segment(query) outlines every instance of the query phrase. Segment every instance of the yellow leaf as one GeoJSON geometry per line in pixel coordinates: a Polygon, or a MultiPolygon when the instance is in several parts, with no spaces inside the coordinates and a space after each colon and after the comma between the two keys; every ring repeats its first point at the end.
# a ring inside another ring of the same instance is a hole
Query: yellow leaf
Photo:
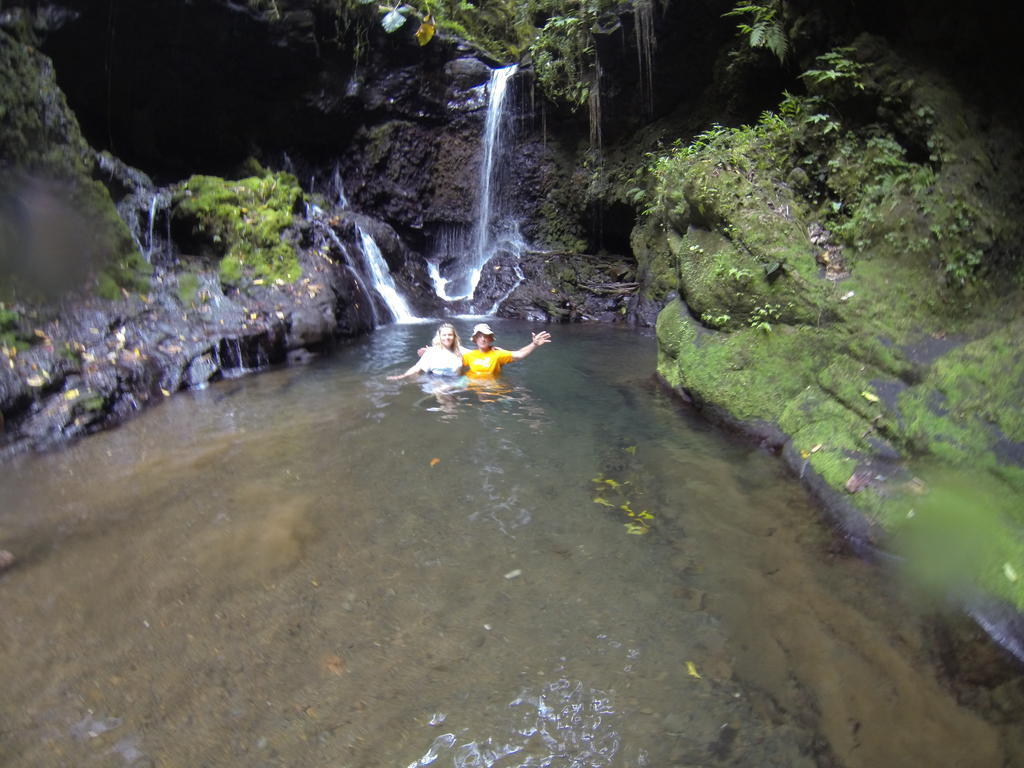
{"type": "Polygon", "coordinates": [[[627,502],[621,505],[620,506],[620,510],[621,509],[626,512],[631,514],[634,512],[633,511],[629,505],[629,504],[628,500],[627,502]]]}
{"type": "Polygon", "coordinates": [[[436,25],[431,14],[428,13],[415,34],[418,41],[421,46],[428,44],[433,37],[436,31],[436,25]]]}
{"type": "Polygon", "coordinates": [[[31,376],[26,379],[26,382],[29,386],[37,388],[43,386],[45,382],[41,376],[31,376]]]}
{"type": "Polygon", "coordinates": [[[614,505],[609,502],[601,497],[596,497],[592,500],[596,503],[609,507],[614,507],[614,505]]]}
{"type": "Polygon", "coordinates": [[[431,467],[435,466],[440,463],[441,459],[436,457],[431,459],[430,464],[431,467]]]}
{"type": "Polygon", "coordinates": [[[691,660],[686,662],[687,671],[689,675],[698,679],[702,679],[701,675],[698,672],[695,665],[691,660]]]}
{"type": "Polygon", "coordinates": [[[643,535],[649,532],[650,528],[646,524],[635,522],[629,522],[624,524],[628,534],[637,535],[643,535]]]}
{"type": "Polygon", "coordinates": [[[604,484],[605,483],[613,488],[618,488],[621,484],[614,480],[609,478],[604,480],[604,484]]]}
{"type": "Polygon", "coordinates": [[[809,456],[811,455],[810,451],[805,450],[801,450],[801,457],[805,459],[810,457],[809,456]]]}
{"type": "Polygon", "coordinates": [[[164,397],[168,397],[171,396],[171,392],[167,389],[161,388],[161,392],[164,397]]]}
{"type": "Polygon", "coordinates": [[[66,400],[73,400],[79,396],[79,389],[71,389],[65,392],[64,396],[66,400]]]}
{"type": "Polygon", "coordinates": [[[864,390],[861,394],[864,398],[870,402],[875,403],[879,401],[879,397],[872,393],[864,390]]]}
{"type": "Polygon", "coordinates": [[[625,448],[625,452],[632,454],[630,455],[635,455],[636,453],[636,447],[637,446],[633,445],[625,448]]]}
{"type": "Polygon", "coordinates": [[[1003,570],[1004,574],[1009,581],[1014,582],[1018,581],[1019,577],[1017,572],[1009,562],[1003,563],[1003,570]]]}
{"type": "Polygon", "coordinates": [[[265,283],[264,279],[260,278],[253,280],[253,285],[262,285],[265,283]]]}
{"type": "Polygon", "coordinates": [[[346,663],[341,657],[335,654],[326,654],[323,658],[322,662],[324,667],[335,676],[339,676],[343,675],[346,669],[346,663]]]}
{"type": "Polygon", "coordinates": [[[603,483],[604,479],[602,475],[598,475],[597,477],[593,478],[592,478],[591,482],[598,483],[603,483]]]}
{"type": "Polygon", "coordinates": [[[654,519],[654,515],[645,510],[637,514],[640,519],[647,520],[654,519]]]}

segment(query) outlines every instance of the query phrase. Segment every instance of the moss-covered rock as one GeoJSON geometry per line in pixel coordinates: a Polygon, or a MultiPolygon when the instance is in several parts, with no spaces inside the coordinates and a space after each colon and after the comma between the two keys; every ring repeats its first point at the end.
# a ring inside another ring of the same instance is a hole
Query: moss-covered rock
{"type": "Polygon", "coordinates": [[[809,97],[786,97],[778,115],[767,114],[754,126],[711,129],[688,146],[657,156],[651,165],[650,215],[634,234],[642,264],[663,264],[660,274],[675,277],[680,298],[658,315],[659,372],[667,382],[712,412],[764,432],[766,423],[779,430],[788,452],[847,508],[859,510],[868,531],[887,531],[887,545],[912,551],[933,583],[970,585],[1024,610],[1024,384],[1022,262],[1010,253],[1020,234],[1021,145],[997,123],[976,116],[941,80],[905,66],[870,37],[819,63],[851,78],[839,87],[826,73],[809,77],[809,97]],[[936,567],[933,553],[939,546],[954,554],[955,568],[936,567]]]}
{"type": "Polygon", "coordinates": [[[286,173],[267,173],[235,181],[200,175],[194,176],[181,184],[174,194],[174,219],[178,225],[188,229],[199,249],[219,262],[221,281],[226,285],[238,285],[244,278],[267,281],[292,283],[299,278],[301,271],[294,244],[287,234],[294,223],[303,195],[294,176],[286,173]]]}
{"type": "Polygon", "coordinates": [[[108,191],[93,175],[97,172],[95,155],[83,138],[76,119],[56,83],[52,62],[42,54],[0,30],[0,169],[4,170],[0,186],[0,235],[4,240],[0,277],[0,292],[35,295],[50,293],[51,284],[35,271],[44,259],[50,266],[47,271],[75,275],[73,282],[58,282],[55,288],[78,287],[88,278],[98,277],[98,285],[110,284],[113,290],[146,288],[148,266],[143,262],[123,221],[119,218],[108,191]],[[52,237],[63,230],[76,232],[64,241],[52,237]],[[47,253],[38,253],[38,242],[48,243],[47,253]]]}

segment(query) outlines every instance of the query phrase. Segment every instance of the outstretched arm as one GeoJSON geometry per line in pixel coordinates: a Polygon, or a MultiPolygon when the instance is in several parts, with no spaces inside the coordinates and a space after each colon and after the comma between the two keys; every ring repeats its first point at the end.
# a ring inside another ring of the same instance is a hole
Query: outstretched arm
{"type": "Polygon", "coordinates": [[[388,376],[387,379],[390,380],[398,380],[402,379],[407,378],[416,374],[420,371],[419,364],[419,363],[412,365],[412,367],[402,374],[388,376]]]}
{"type": "Polygon", "coordinates": [[[522,360],[534,351],[538,347],[551,341],[550,333],[546,331],[532,334],[532,342],[518,350],[511,352],[513,360],[522,360]]]}

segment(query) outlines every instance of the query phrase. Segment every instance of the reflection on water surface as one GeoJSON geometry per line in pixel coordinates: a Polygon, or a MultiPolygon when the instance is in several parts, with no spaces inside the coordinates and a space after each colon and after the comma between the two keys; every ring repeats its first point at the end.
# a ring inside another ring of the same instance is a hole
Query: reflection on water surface
{"type": "MultiPolygon", "coordinates": [[[[22,457],[0,469],[0,542],[22,558],[19,567],[0,578],[0,677],[0,763],[18,766],[761,766],[1007,765],[1024,755],[1012,724],[993,724],[957,704],[928,667],[924,632],[871,566],[827,555],[831,539],[810,502],[774,458],[692,421],[652,384],[654,340],[619,328],[559,327],[554,342],[506,371],[507,392],[456,391],[441,405],[429,387],[385,380],[385,374],[405,369],[433,326],[388,327],[306,368],[277,371],[180,395],[120,428],[49,455],[22,457]]],[[[499,342],[516,349],[530,337],[525,324],[498,324],[499,342]]]]}

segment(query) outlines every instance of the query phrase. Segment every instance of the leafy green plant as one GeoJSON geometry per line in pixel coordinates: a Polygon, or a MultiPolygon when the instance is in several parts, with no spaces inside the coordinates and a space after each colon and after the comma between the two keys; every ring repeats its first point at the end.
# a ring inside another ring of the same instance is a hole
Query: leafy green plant
{"type": "Polygon", "coordinates": [[[866,90],[862,77],[864,65],[848,57],[855,51],[849,47],[840,47],[816,57],[817,68],[806,70],[801,76],[809,88],[816,89],[828,98],[836,98],[848,96],[853,92],[866,90]]]}
{"type": "Polygon", "coordinates": [[[751,328],[769,333],[772,331],[772,323],[778,320],[781,315],[781,305],[767,303],[753,309],[748,318],[748,324],[751,328]]]}
{"type": "Polygon", "coordinates": [[[731,316],[726,313],[717,314],[717,315],[707,312],[701,314],[701,323],[708,327],[718,329],[722,328],[730,322],[731,316]]]}
{"type": "Polygon", "coordinates": [[[575,109],[586,103],[590,94],[592,75],[593,40],[585,16],[557,15],[548,19],[530,47],[539,84],[547,95],[565,103],[575,109]]]}
{"type": "Polygon", "coordinates": [[[744,283],[750,279],[751,273],[747,270],[734,267],[729,268],[727,273],[730,278],[739,283],[744,283]]]}
{"type": "Polygon", "coordinates": [[[751,2],[745,2],[741,0],[722,17],[740,17],[744,19],[737,24],[738,31],[747,37],[747,42],[751,48],[765,48],[775,55],[780,63],[784,63],[789,51],[789,40],[779,20],[782,0],[773,0],[766,4],[751,2]]]}

